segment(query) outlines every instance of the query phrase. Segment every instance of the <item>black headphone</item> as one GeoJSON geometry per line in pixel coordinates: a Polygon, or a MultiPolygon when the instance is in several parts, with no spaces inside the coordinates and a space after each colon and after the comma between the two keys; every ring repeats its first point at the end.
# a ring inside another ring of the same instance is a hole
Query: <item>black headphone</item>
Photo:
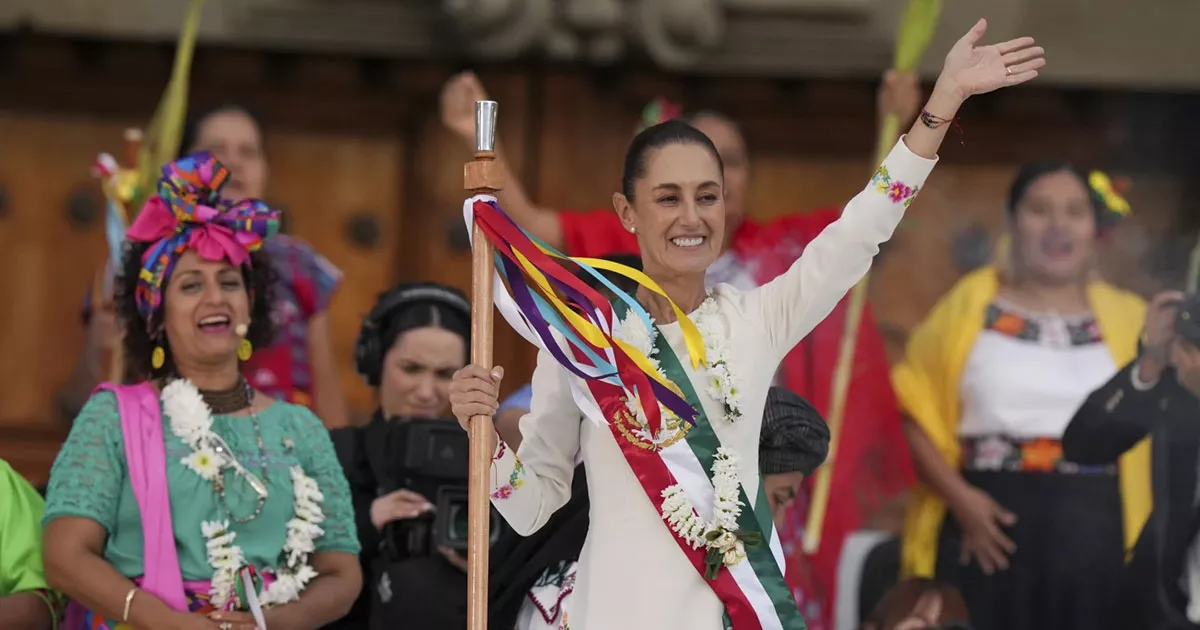
{"type": "Polygon", "coordinates": [[[356,370],[372,388],[378,387],[381,381],[383,357],[388,349],[383,347],[383,336],[387,324],[401,308],[419,302],[437,303],[459,312],[470,322],[471,316],[471,306],[463,295],[450,287],[435,283],[402,284],[380,295],[375,305],[363,321],[356,343],[355,354],[356,370]]]}

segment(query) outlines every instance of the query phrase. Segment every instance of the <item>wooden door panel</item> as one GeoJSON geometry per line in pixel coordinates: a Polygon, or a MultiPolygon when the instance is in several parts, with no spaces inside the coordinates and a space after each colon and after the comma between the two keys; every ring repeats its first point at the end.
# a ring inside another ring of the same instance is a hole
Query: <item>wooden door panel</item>
{"type": "Polygon", "coordinates": [[[404,170],[402,139],[396,135],[373,137],[277,131],[270,139],[271,181],[269,199],[286,209],[289,232],[307,241],[342,271],[345,277],[329,308],[342,384],[353,411],[368,414],[375,406],[374,395],[357,373],[353,361],[355,342],[363,318],[371,309],[378,294],[386,290],[396,281],[399,238],[401,232],[400,203],[403,193],[400,178],[404,170]],[[355,241],[356,234],[366,242],[355,241]]]}
{"type": "Polygon", "coordinates": [[[108,252],[104,234],[103,197],[89,170],[101,151],[120,152],[123,124],[111,122],[95,122],[77,118],[0,114],[0,136],[5,150],[0,151],[0,184],[7,196],[7,210],[0,220],[0,249],[9,271],[0,275],[0,293],[10,298],[0,313],[0,424],[21,423],[51,417],[53,390],[67,378],[83,338],[80,313],[83,296],[108,252]],[[67,217],[68,205],[76,195],[87,200],[94,214],[88,224],[72,224],[67,217]]]}
{"type": "Polygon", "coordinates": [[[6,296],[6,306],[0,309],[0,456],[36,482],[43,482],[66,429],[58,425],[53,399],[56,389],[68,378],[85,336],[80,318],[83,296],[107,255],[102,194],[89,169],[101,151],[120,153],[123,124],[119,121],[96,122],[85,118],[0,113],[0,186],[6,198],[5,212],[0,217],[0,257],[8,270],[0,276],[0,295],[6,296]],[[93,211],[90,222],[72,224],[66,211],[73,198],[78,196],[79,212],[93,211]]]}

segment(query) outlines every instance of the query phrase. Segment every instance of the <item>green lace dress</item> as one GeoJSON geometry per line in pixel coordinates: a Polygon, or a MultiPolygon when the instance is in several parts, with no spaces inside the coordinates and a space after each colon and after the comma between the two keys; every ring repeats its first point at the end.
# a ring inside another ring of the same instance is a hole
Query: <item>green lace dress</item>
{"type": "MultiPolygon", "coordinates": [[[[248,563],[262,570],[272,570],[281,563],[281,552],[286,540],[286,524],[294,515],[293,492],[290,469],[298,465],[318,484],[323,496],[324,534],[315,541],[315,550],[357,554],[359,549],[348,485],[326,429],[308,408],[278,401],[258,415],[262,449],[250,416],[214,416],[212,430],[223,438],[244,468],[264,479],[269,492],[260,512],[245,523],[239,521],[255,514],[258,500],[254,490],[241,478],[227,471],[224,498],[214,491],[213,486],[181,463],[192,451],[171,432],[168,416],[163,416],[171,516],[184,581],[207,581],[213,577],[201,528],[202,521],[228,520],[248,563]]],[[[67,516],[84,517],[101,524],[109,534],[103,555],[120,573],[133,579],[143,574],[143,539],[140,513],[127,472],[121,423],[114,394],[106,391],[95,394],[83,408],[53,466],[43,523],[67,516]]]]}

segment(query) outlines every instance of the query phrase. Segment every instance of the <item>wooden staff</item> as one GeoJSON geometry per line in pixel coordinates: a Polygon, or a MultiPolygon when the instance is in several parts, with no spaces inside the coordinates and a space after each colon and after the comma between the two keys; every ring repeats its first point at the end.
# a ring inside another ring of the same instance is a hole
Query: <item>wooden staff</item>
{"type": "MultiPolygon", "coordinates": [[[[491,504],[489,498],[492,437],[495,433],[491,416],[479,415],[471,418],[469,424],[470,452],[470,469],[468,511],[468,630],[487,630],[489,589],[488,582],[491,504]]],[[[473,364],[491,369],[493,365],[493,281],[494,274],[493,248],[480,226],[475,223],[473,229],[472,263],[472,294],[471,351],[473,364]]],[[[503,188],[503,174],[495,161],[495,124],[498,105],[493,101],[476,101],[476,150],[474,159],[464,165],[464,187],[473,195],[486,194],[491,195],[503,188]]]]}
{"type": "MultiPolygon", "coordinates": [[[[804,535],[803,546],[805,553],[813,554],[819,546],[828,504],[841,431],[843,425],[852,368],[861,320],[867,297],[868,274],[852,289],[847,309],[845,326],[839,346],[839,354],[831,387],[831,407],[828,422],[830,433],[830,442],[826,463],[818,470],[804,535]]],[[[909,0],[898,29],[894,59],[894,69],[906,73],[915,72],[937,25],[940,16],[941,0],[909,0]]],[[[888,155],[900,132],[900,122],[895,113],[888,112],[880,130],[875,163],[880,164],[888,155]]]]}

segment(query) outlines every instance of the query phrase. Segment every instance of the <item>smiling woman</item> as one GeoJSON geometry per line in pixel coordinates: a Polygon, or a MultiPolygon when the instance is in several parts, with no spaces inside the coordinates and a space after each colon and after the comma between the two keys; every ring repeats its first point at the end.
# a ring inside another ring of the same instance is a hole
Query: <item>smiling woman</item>
{"type": "Polygon", "coordinates": [[[624,226],[638,237],[644,271],[652,276],[659,274],[677,275],[705,271],[710,263],[722,251],[726,219],[722,188],[724,165],[712,141],[702,132],[682,121],[669,121],[635,137],[627,152],[622,180],[622,192],[614,194],[614,207],[624,226]],[[654,210],[638,212],[639,207],[654,210]],[[646,235],[659,235],[653,240],[646,235]]]}
{"type": "Polygon", "coordinates": [[[278,227],[278,214],[256,198],[231,201],[220,196],[230,171],[205,152],[167,164],[156,191],[130,227],[117,303],[124,322],[129,386],[102,385],[82,409],[51,472],[45,516],[45,567],[47,582],[73,599],[65,626],[73,630],[109,630],[121,627],[244,630],[267,625],[282,630],[315,628],[344,614],[359,590],[358,548],[347,486],[326,430],[309,409],[269,398],[249,385],[239,370],[254,345],[269,340],[270,268],[259,252],[278,227]]]}
{"type": "MultiPolygon", "coordinates": [[[[565,342],[554,336],[539,304],[523,297],[520,288],[495,292],[496,305],[510,325],[542,349],[534,375],[531,410],[521,423],[522,442],[517,453],[492,432],[479,436],[493,454],[490,473],[493,504],[513,529],[524,536],[540,530],[570,497],[577,453],[587,470],[591,520],[578,566],[569,623],[575,629],[726,628],[799,628],[805,625],[786,582],[767,499],[762,497],[758,447],[767,392],[782,360],[867,272],[880,244],[888,240],[932,170],[949,124],[966,98],[1035,78],[1043,52],[1029,37],[989,46],[979,45],[987,24],[982,20],[952,48],[920,121],[900,140],[863,188],[788,270],[769,283],[748,291],[723,283],[707,291],[705,274],[720,254],[726,219],[723,166],[709,138],[682,123],[661,123],[639,133],[629,148],[622,191],[613,198],[624,229],[636,232],[647,282],[609,310],[554,269],[555,280],[585,324],[555,325],[565,342]],[[593,342],[577,334],[610,330],[613,341],[593,342]]],[[[451,386],[452,409],[464,428],[473,415],[494,415],[503,369],[469,366],[457,373],[451,386]]],[[[489,237],[543,267],[556,264],[520,234],[489,237]]],[[[468,223],[500,220],[489,197],[470,198],[465,206],[468,223]]],[[[518,265],[501,260],[509,279],[518,265]]]]}
{"type": "MultiPolygon", "coordinates": [[[[126,378],[128,382],[162,378],[177,371],[179,362],[220,361],[241,349],[265,346],[271,340],[271,269],[262,251],[249,254],[247,265],[239,268],[224,260],[216,261],[205,260],[193,251],[186,251],[179,258],[165,291],[174,308],[162,311],[149,325],[145,324],[135,300],[122,300],[120,318],[126,323],[123,338],[126,361],[126,378]],[[213,291],[225,297],[217,306],[210,300],[213,291]]],[[[121,291],[126,295],[136,295],[143,258],[150,246],[144,243],[133,243],[124,260],[121,291]]]]}

